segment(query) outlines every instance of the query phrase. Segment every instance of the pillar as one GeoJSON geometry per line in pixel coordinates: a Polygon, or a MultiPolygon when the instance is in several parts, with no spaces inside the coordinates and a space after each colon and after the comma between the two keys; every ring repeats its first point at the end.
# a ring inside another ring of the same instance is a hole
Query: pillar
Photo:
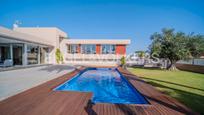
{"type": "Polygon", "coordinates": [[[10,44],[10,58],[13,64],[13,44],[10,44]]]}
{"type": "Polygon", "coordinates": [[[38,46],[38,64],[40,64],[40,46],[38,46]]]}
{"type": "Polygon", "coordinates": [[[28,61],[27,56],[27,44],[24,44],[23,47],[23,64],[24,66],[29,64],[28,63],[27,59],[28,61]]]}

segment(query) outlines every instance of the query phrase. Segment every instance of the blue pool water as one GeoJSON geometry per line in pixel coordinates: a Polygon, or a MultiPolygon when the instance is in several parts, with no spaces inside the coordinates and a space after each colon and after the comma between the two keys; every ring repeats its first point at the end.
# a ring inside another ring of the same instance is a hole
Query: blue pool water
{"type": "Polygon", "coordinates": [[[54,90],[69,91],[92,92],[93,94],[92,101],[95,103],[114,103],[133,104],[147,104],[147,102],[141,94],[135,89],[127,81],[117,69],[113,68],[88,68],[77,75],[56,88],[54,90]]]}

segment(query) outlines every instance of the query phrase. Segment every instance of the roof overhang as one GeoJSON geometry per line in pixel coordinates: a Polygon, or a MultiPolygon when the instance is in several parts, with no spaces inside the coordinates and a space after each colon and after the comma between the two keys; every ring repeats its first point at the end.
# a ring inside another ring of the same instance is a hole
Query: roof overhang
{"type": "Polygon", "coordinates": [[[45,44],[37,42],[30,41],[26,40],[21,40],[7,36],[0,35],[0,40],[1,42],[0,43],[8,43],[6,44],[11,43],[21,43],[32,44],[45,47],[54,47],[51,45],[45,44]]]}
{"type": "Polygon", "coordinates": [[[0,44],[27,44],[35,46],[48,47],[52,47],[54,46],[39,43],[31,42],[30,41],[18,40],[14,38],[15,39],[3,36],[0,35],[0,44]]]}
{"type": "Polygon", "coordinates": [[[6,28],[0,27],[0,37],[2,40],[3,42],[3,40],[9,42],[7,41],[12,41],[9,43],[13,43],[11,42],[16,43],[14,42],[21,43],[30,43],[37,44],[45,46],[54,46],[49,42],[45,41],[41,38],[40,38],[26,34],[25,34],[18,32],[13,31],[6,28]]]}

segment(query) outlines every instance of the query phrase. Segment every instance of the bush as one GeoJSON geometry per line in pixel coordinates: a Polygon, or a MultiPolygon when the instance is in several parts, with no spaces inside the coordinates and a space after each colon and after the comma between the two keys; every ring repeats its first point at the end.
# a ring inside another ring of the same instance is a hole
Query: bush
{"type": "Polygon", "coordinates": [[[120,59],[120,63],[123,68],[126,63],[126,60],[124,56],[120,59]]]}
{"type": "Polygon", "coordinates": [[[60,61],[62,64],[63,60],[63,56],[60,50],[61,49],[57,49],[55,54],[56,56],[56,60],[59,65],[60,61]]]}

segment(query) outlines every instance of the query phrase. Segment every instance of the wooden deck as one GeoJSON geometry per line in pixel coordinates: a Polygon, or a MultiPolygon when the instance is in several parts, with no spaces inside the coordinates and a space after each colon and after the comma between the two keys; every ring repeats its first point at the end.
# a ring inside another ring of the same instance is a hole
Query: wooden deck
{"type": "Polygon", "coordinates": [[[81,70],[77,70],[68,74],[67,74],[38,86],[16,95],[9,98],[0,102],[0,115],[82,115],[90,114],[93,115],[128,115],[126,114],[133,115],[168,115],[191,114],[196,114],[186,107],[178,102],[174,99],[167,96],[158,91],[152,86],[147,84],[143,81],[126,70],[119,68],[119,70],[129,81],[136,89],[140,91],[140,93],[144,95],[150,104],[143,105],[139,105],[131,104],[132,105],[124,104],[107,104],[101,103],[93,105],[90,101],[92,94],[90,93],[71,92],[65,91],[67,92],[59,91],[53,91],[53,88],[61,84],[72,77],[77,74],[81,70]]]}

